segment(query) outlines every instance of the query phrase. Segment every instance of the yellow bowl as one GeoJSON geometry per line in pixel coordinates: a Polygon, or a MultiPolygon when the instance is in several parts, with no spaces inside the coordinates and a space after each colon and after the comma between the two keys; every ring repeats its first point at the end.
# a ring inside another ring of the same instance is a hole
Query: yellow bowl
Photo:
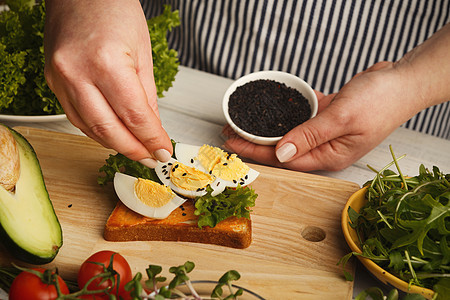
{"type": "MultiPolygon", "coordinates": [[[[433,296],[435,291],[425,288],[411,285],[386,271],[371,260],[360,256],[356,256],[361,262],[375,277],[386,285],[390,285],[398,289],[407,293],[413,293],[420,294],[430,300],[433,296]]],[[[358,212],[362,208],[366,201],[365,196],[367,188],[366,187],[359,190],[352,195],[347,202],[344,208],[341,219],[341,224],[346,241],[352,251],[362,253],[357,235],[355,229],[351,228],[349,224],[350,220],[348,216],[348,211],[349,207],[358,212]]]]}

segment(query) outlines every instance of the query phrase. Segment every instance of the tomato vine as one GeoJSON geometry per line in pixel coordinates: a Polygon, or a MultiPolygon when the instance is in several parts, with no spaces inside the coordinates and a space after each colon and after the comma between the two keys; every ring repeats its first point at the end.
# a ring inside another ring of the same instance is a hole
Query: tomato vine
{"type": "MultiPolygon", "coordinates": [[[[36,288],[20,292],[28,292],[33,293],[28,295],[22,293],[14,299],[32,298],[42,300],[104,299],[114,300],[118,299],[127,300],[138,300],[153,299],[157,300],[170,299],[175,296],[195,300],[205,299],[197,293],[188,275],[196,266],[193,262],[187,261],[182,265],[169,268],[169,272],[175,276],[167,285],[163,283],[167,281],[166,277],[161,276],[162,267],[157,265],[149,265],[145,272],[148,277],[144,282],[142,273],[138,272],[131,278],[131,271],[127,262],[120,254],[110,251],[99,251],[86,260],[81,266],[78,275],[78,288],[72,283],[63,281],[58,274],[58,269],[29,269],[16,266],[12,268],[0,267],[0,287],[11,294],[11,288],[25,273],[28,281],[31,275],[36,277],[42,285],[42,289],[55,290],[51,297],[41,298],[37,295],[36,288]],[[85,268],[92,269],[87,272],[85,268]],[[106,257],[108,263],[104,263],[106,257]],[[181,286],[186,287],[181,290],[181,286]]],[[[243,289],[234,287],[231,282],[240,279],[240,274],[236,271],[230,270],[221,277],[211,292],[211,299],[218,299],[229,300],[236,299],[243,294],[243,289]]]]}

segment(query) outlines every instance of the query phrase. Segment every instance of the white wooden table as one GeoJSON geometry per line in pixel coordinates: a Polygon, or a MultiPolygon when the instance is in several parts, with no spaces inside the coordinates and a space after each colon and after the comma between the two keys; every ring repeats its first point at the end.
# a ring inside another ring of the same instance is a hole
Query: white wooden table
{"type": "MultiPolygon", "coordinates": [[[[164,127],[171,138],[177,141],[192,144],[201,144],[206,143],[217,146],[221,146],[225,140],[221,135],[222,127],[226,122],[221,109],[222,97],[232,80],[181,66],[173,86],[159,101],[160,114],[164,127]]],[[[402,159],[399,164],[404,174],[414,175],[418,174],[418,167],[422,163],[427,167],[437,166],[446,173],[450,172],[450,141],[433,137],[403,128],[399,128],[376,148],[351,166],[344,170],[337,172],[328,172],[322,171],[314,173],[321,175],[351,181],[361,185],[367,181],[373,178],[374,173],[367,168],[368,164],[377,169],[384,167],[392,159],[389,150],[391,144],[397,157],[403,154],[407,154],[406,158],[402,159]]],[[[84,134],[66,120],[55,122],[20,122],[0,120],[0,122],[12,127],[17,126],[26,126],[82,135],[84,134]]],[[[372,278],[362,266],[357,264],[356,277],[354,292],[354,296],[365,288],[372,286],[382,286],[379,282],[372,278]]]]}

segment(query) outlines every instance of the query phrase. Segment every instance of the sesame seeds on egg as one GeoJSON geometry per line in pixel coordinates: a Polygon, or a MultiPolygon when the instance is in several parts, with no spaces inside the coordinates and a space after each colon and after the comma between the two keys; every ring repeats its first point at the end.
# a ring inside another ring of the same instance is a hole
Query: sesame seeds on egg
{"type": "Polygon", "coordinates": [[[237,185],[246,186],[255,180],[260,173],[249,167],[235,154],[228,153],[219,148],[208,145],[196,146],[179,143],[175,144],[175,155],[180,162],[194,167],[215,177],[215,181],[210,185],[213,190],[212,196],[216,195],[222,192],[227,187],[237,187],[237,185]]]}
{"type": "Polygon", "coordinates": [[[189,198],[193,198],[207,194],[206,193],[206,187],[215,181],[212,175],[203,172],[191,166],[188,166],[172,158],[168,163],[158,163],[158,165],[155,169],[156,174],[163,183],[171,188],[175,192],[181,195],[189,198]]]}
{"type": "Polygon", "coordinates": [[[184,203],[188,197],[193,199],[206,195],[208,186],[212,189],[211,195],[215,196],[221,193],[228,187],[246,186],[252,182],[258,177],[259,173],[247,165],[235,154],[228,153],[217,147],[213,147],[208,145],[198,146],[176,143],[174,151],[177,159],[172,158],[166,163],[159,162],[154,170],[162,184],[149,180],[134,177],[121,173],[116,173],[114,180],[114,186],[119,199],[132,210],[150,218],[165,218],[174,210],[184,203]]]}

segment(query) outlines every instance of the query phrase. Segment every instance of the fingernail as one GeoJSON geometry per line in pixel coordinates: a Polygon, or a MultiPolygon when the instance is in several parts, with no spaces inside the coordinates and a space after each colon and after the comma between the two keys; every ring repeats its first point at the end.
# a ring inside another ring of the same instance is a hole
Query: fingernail
{"type": "Polygon", "coordinates": [[[158,160],[162,162],[168,162],[170,160],[171,156],[169,152],[165,149],[158,149],[160,150],[156,150],[153,154],[157,160],[158,160]]]}
{"type": "Polygon", "coordinates": [[[150,158],[147,158],[139,160],[140,163],[147,167],[151,168],[155,168],[157,165],[157,161],[154,159],[150,158]]]}
{"type": "Polygon", "coordinates": [[[283,145],[278,149],[276,151],[276,155],[279,161],[281,162],[285,162],[292,158],[297,152],[297,149],[295,145],[291,143],[287,143],[283,145]]]}

